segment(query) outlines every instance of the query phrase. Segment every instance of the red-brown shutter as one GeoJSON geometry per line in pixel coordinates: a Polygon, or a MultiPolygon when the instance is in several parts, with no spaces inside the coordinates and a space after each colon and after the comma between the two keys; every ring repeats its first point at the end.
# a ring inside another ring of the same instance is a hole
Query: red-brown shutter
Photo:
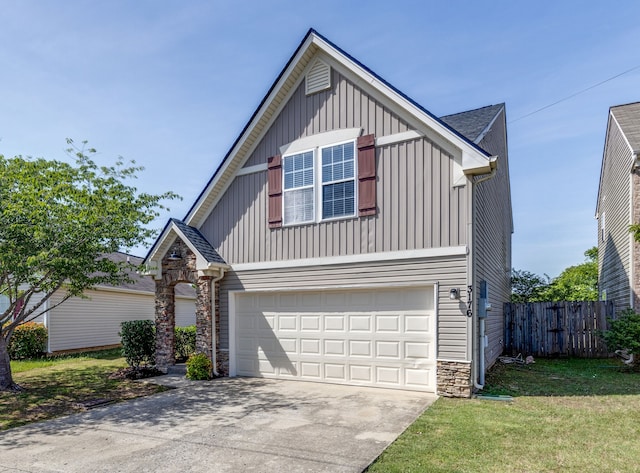
{"type": "Polygon", "coordinates": [[[359,216],[368,216],[377,214],[376,199],[376,173],[375,150],[375,139],[373,134],[359,137],[357,141],[358,153],[358,194],[359,216]]]}
{"type": "Polygon", "coordinates": [[[282,162],[281,155],[276,155],[268,159],[268,222],[270,228],[282,227],[282,162]]]}

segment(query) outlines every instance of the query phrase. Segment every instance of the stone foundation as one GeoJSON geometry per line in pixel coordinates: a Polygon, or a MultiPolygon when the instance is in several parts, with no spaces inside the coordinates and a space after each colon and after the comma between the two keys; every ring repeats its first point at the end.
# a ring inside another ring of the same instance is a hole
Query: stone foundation
{"type": "Polygon", "coordinates": [[[219,350],[218,348],[216,355],[216,368],[219,376],[224,377],[229,375],[229,350],[219,350]]]}
{"type": "Polygon", "coordinates": [[[439,395],[447,397],[458,397],[467,398],[471,397],[472,392],[471,369],[471,364],[467,362],[441,361],[437,362],[437,385],[439,395]]]}

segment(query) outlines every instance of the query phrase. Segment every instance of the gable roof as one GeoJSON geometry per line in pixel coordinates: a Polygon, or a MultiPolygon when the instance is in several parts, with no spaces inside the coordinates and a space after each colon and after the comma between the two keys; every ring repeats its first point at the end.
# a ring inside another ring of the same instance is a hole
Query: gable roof
{"type": "MultiPolygon", "coordinates": [[[[195,229],[200,227],[259,143],[292,94],[304,79],[307,68],[319,53],[329,62],[345,71],[383,100],[387,106],[399,111],[424,128],[423,133],[429,133],[432,138],[452,143],[462,153],[462,170],[470,174],[485,174],[495,167],[495,158],[453,127],[441,120],[311,28],[305,36],[227,153],[209,181],[183,219],[182,223],[195,229]]],[[[170,221],[156,241],[145,259],[145,263],[152,261],[157,262],[168,249],[173,239],[169,239],[171,228],[181,228],[174,222],[170,221]]]]}
{"type": "Polygon", "coordinates": [[[639,102],[611,107],[610,111],[624,134],[631,148],[633,153],[640,153],[640,102],[639,102]]]}
{"type": "Polygon", "coordinates": [[[491,105],[472,110],[440,117],[441,120],[452,128],[456,130],[464,136],[470,141],[478,144],[489,130],[499,114],[504,108],[506,104],[502,103],[501,104],[491,105]]]}
{"type": "Polygon", "coordinates": [[[604,182],[605,162],[608,155],[607,151],[610,132],[612,123],[616,123],[621,130],[629,146],[632,153],[636,155],[640,153],[640,102],[635,102],[616,106],[612,106],[609,110],[605,138],[597,196],[595,219],[599,218],[601,201],[601,194],[603,191],[604,182]]]}
{"type": "Polygon", "coordinates": [[[195,248],[195,252],[200,254],[208,263],[215,263],[226,264],[224,260],[217,252],[201,233],[199,230],[186,224],[182,221],[171,217],[170,223],[174,224],[179,230],[186,241],[185,241],[189,246],[189,242],[195,248]]]}
{"type": "Polygon", "coordinates": [[[156,240],[141,264],[148,266],[146,270],[148,275],[159,276],[160,259],[162,259],[168,248],[176,238],[180,238],[196,256],[196,269],[199,271],[225,271],[229,266],[197,228],[188,225],[182,221],[171,217],[165,226],[161,234],[156,240]],[[153,267],[149,267],[150,261],[154,261],[153,267]]]}

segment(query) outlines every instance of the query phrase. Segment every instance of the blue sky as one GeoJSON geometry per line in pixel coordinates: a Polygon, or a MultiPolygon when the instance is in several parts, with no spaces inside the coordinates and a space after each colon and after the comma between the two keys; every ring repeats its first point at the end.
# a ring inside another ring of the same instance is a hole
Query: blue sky
{"type": "Polygon", "coordinates": [[[170,189],[183,196],[155,225],[161,228],[169,216],[182,219],[310,26],[438,116],[502,102],[506,103],[515,232],[513,236],[513,267],[555,276],[566,267],[584,261],[583,251],[596,244],[595,204],[609,106],[640,101],[640,67],[581,94],[525,118],[530,113],[616,75],[640,65],[640,2],[631,0],[607,1],[395,1],[391,2],[217,1],[122,1],[68,0],[62,1],[0,0],[0,154],[65,159],[66,137],[87,141],[99,151],[99,163],[111,163],[120,155],[146,167],[136,184],[144,192],[160,193],[170,189]]]}

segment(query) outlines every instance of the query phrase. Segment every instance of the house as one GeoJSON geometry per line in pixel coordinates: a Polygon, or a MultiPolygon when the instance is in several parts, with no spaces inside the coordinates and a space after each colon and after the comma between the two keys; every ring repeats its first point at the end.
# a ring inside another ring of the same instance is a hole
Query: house
{"type": "MultiPolygon", "coordinates": [[[[47,351],[51,353],[112,347],[120,344],[120,325],[123,321],[147,319],[153,321],[155,314],[155,286],[149,278],[131,271],[129,275],[134,282],[118,286],[100,285],[84,292],[85,298],[72,297],[57,305],[66,295],[66,290],[59,289],[44,305],[43,310],[51,309],[43,314],[38,315],[33,321],[42,323],[48,328],[48,344],[47,351]]],[[[192,287],[182,283],[176,287],[175,308],[177,326],[195,325],[195,294],[192,287]]],[[[127,261],[139,266],[144,259],[123,253],[112,253],[108,256],[115,261],[127,261]]],[[[39,300],[36,294],[31,301],[31,305],[35,305],[39,300]]]]}
{"type": "Polygon", "coordinates": [[[214,361],[216,375],[257,376],[415,390],[466,397],[483,382],[484,372],[502,352],[503,325],[502,304],[509,299],[512,225],[504,103],[438,118],[318,33],[310,29],[183,220],[171,219],[145,258],[146,270],[156,281],[157,364],[165,371],[173,361],[173,284],[186,281],[196,286],[197,346],[214,361]]]}
{"type": "Polygon", "coordinates": [[[601,300],[615,301],[616,311],[630,308],[640,311],[640,247],[629,231],[629,224],[640,222],[640,163],[638,156],[640,149],[640,102],[627,104],[611,107],[609,111],[597,201],[596,216],[598,223],[598,266],[599,280],[598,285],[601,300]]]}

